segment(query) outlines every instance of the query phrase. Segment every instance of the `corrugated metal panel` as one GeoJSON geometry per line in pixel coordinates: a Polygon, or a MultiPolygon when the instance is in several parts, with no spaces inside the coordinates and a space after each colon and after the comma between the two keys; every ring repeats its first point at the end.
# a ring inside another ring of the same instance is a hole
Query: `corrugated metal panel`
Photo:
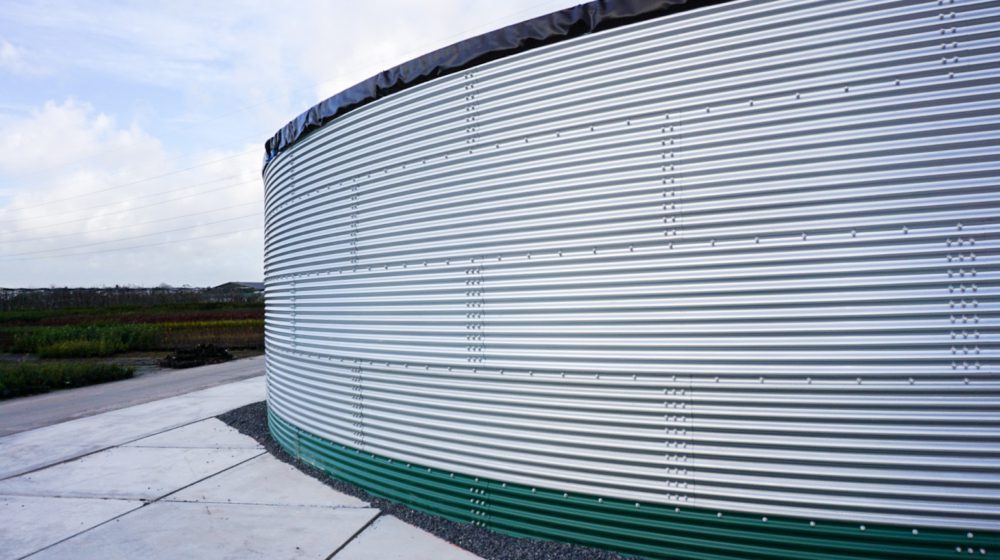
{"type": "Polygon", "coordinates": [[[300,429],[352,448],[429,467],[558,491],[714,511],[972,530],[1000,529],[1000,62],[1000,1],[795,1],[728,3],[644,22],[522,53],[410,88],[340,117],[271,162],[266,171],[266,273],[269,399],[273,412],[300,429]]]}
{"type": "Polygon", "coordinates": [[[272,434],[284,448],[306,462],[376,494],[455,521],[473,523],[518,536],[564,540],[652,558],[714,560],[742,558],[841,560],[907,560],[952,557],[956,552],[988,555],[1000,545],[997,534],[931,528],[918,530],[896,526],[863,525],[842,521],[822,521],[714,512],[710,510],[626,501],[536,488],[438,470],[352,449],[292,426],[271,411],[269,422],[272,434]]]}

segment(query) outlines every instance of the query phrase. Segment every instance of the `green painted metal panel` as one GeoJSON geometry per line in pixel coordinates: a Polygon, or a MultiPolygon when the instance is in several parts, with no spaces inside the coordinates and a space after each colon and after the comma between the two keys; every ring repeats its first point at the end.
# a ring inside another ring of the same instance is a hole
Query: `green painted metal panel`
{"type": "Polygon", "coordinates": [[[953,529],[920,529],[883,525],[863,525],[792,518],[762,518],[739,513],[709,511],[696,508],[680,508],[586,495],[577,495],[442,471],[416,464],[402,462],[340,445],[296,427],[271,410],[268,415],[271,432],[277,441],[291,454],[341,480],[352,483],[372,493],[451,520],[473,523],[516,536],[571,542],[652,558],[685,558],[698,560],[806,558],[818,560],[876,559],[922,559],[990,556],[1000,543],[1000,534],[979,532],[968,533],[953,529]]]}

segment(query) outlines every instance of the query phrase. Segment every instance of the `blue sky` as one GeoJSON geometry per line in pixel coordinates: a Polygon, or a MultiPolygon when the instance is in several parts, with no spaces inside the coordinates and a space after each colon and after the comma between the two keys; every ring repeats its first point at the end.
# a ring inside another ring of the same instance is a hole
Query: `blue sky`
{"type": "Polygon", "coordinates": [[[264,141],[289,120],[318,101],[393,65],[469,36],[578,3],[564,0],[511,0],[501,3],[482,0],[377,1],[219,2],[7,2],[0,11],[0,287],[187,284],[210,285],[232,280],[259,280],[262,275],[262,230],[260,166],[264,141]]]}

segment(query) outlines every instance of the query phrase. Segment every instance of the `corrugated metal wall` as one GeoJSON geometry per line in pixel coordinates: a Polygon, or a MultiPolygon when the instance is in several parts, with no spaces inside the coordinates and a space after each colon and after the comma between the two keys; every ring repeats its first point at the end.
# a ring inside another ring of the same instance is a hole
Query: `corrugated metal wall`
{"type": "Polygon", "coordinates": [[[547,489],[713,511],[974,530],[1000,528],[1000,1],[737,1],[640,23],[522,53],[404,90],[338,118],[273,161],[265,171],[268,387],[271,410],[287,422],[341,445],[432,468],[547,489]]]}

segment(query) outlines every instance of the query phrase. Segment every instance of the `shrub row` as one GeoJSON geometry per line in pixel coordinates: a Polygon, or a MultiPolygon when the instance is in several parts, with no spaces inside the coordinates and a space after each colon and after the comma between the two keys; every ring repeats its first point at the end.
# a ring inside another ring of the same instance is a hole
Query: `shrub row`
{"type": "Polygon", "coordinates": [[[201,304],[146,307],[105,307],[47,310],[9,311],[0,311],[0,325],[17,326],[47,326],[89,324],[103,324],[107,325],[199,321],[217,321],[251,319],[262,319],[264,314],[263,304],[251,305],[217,304],[201,304]]]}
{"type": "Polygon", "coordinates": [[[70,363],[0,363],[0,399],[36,394],[58,389],[78,387],[133,377],[134,369],[117,365],[105,364],[70,363]]]}
{"type": "Polygon", "coordinates": [[[201,328],[210,329],[237,329],[246,328],[263,330],[264,324],[264,319],[238,319],[236,320],[214,320],[192,321],[175,321],[158,323],[154,325],[157,329],[197,329],[201,328]]]}
{"type": "Polygon", "coordinates": [[[79,357],[106,356],[127,351],[150,348],[155,344],[158,334],[156,328],[150,325],[120,325],[108,326],[86,325],[65,326],[22,329],[14,334],[10,351],[18,353],[36,353],[43,357],[79,357]]]}
{"type": "Polygon", "coordinates": [[[0,348],[10,352],[35,354],[43,358],[67,358],[108,356],[129,351],[155,351],[194,347],[200,344],[212,344],[228,348],[263,348],[263,319],[240,319],[229,321],[199,321],[150,324],[100,325],[68,325],[52,327],[19,327],[0,329],[0,348]]]}
{"type": "Polygon", "coordinates": [[[198,328],[170,329],[161,331],[156,350],[174,350],[195,347],[199,345],[208,344],[230,349],[264,349],[264,336],[263,325],[259,326],[246,326],[234,328],[198,328]]]}

